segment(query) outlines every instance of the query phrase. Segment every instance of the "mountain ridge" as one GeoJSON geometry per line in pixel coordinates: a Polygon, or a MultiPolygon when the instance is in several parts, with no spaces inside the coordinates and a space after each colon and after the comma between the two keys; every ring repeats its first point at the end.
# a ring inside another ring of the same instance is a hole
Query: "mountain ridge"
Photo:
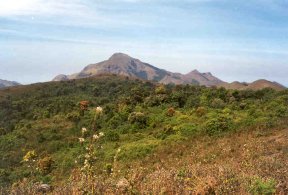
{"type": "Polygon", "coordinates": [[[237,81],[230,83],[223,81],[215,76],[210,72],[206,72],[202,73],[195,69],[186,74],[177,73],[158,68],[148,63],[143,62],[126,54],[122,53],[114,53],[111,57],[106,60],[102,61],[98,63],[90,64],[86,66],[79,72],[74,74],[68,75],[61,74],[55,77],[52,81],[63,81],[67,80],[85,78],[99,75],[104,74],[113,74],[132,77],[140,79],[158,82],[164,84],[191,84],[210,87],[214,86],[219,87],[223,87],[227,89],[231,89],[244,90],[246,89],[257,90],[265,88],[272,88],[276,90],[283,90],[287,88],[276,82],[269,81],[264,79],[260,79],[255,81],[251,83],[242,83],[237,81]]]}
{"type": "Polygon", "coordinates": [[[120,75],[134,77],[146,80],[154,81],[165,84],[173,83],[176,84],[195,84],[200,85],[211,86],[224,82],[214,76],[210,73],[201,73],[197,70],[194,70],[186,74],[176,73],[165,70],[152,65],[141,61],[126,54],[122,53],[115,53],[107,60],[94,64],[90,64],[86,66],[83,70],[77,73],[70,75],[65,75],[61,74],[55,77],[52,81],[60,81],[74,79],[84,78],[92,76],[96,76],[102,74],[107,74],[107,73],[120,75]]]}

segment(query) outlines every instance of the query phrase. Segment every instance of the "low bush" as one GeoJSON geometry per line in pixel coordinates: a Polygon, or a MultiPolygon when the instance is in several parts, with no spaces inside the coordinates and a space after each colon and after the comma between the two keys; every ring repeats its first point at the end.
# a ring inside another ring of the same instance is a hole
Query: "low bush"
{"type": "Polygon", "coordinates": [[[232,118],[227,115],[222,114],[214,116],[206,121],[204,125],[205,132],[209,135],[217,135],[217,134],[231,130],[233,127],[233,123],[232,118]]]}
{"type": "Polygon", "coordinates": [[[273,179],[269,179],[265,180],[257,177],[252,180],[249,190],[250,193],[254,195],[271,195],[275,194],[276,190],[276,181],[273,179]]]}
{"type": "Polygon", "coordinates": [[[144,113],[140,112],[133,112],[129,115],[128,120],[131,124],[135,124],[138,125],[139,128],[144,128],[146,126],[147,122],[147,117],[144,113]]]}

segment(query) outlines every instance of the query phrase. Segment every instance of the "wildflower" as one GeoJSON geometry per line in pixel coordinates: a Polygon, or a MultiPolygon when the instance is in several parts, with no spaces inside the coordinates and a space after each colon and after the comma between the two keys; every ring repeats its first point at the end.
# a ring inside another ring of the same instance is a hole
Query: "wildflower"
{"type": "Polygon", "coordinates": [[[117,153],[121,152],[121,148],[118,148],[117,153]]]}
{"type": "Polygon", "coordinates": [[[23,156],[23,161],[26,162],[31,161],[31,159],[34,163],[33,159],[34,161],[37,156],[35,151],[33,149],[32,151],[28,151],[24,157],[23,156]]]}
{"type": "Polygon", "coordinates": [[[93,138],[95,140],[99,139],[99,137],[96,133],[95,135],[94,133],[93,138]]]}
{"type": "Polygon", "coordinates": [[[103,108],[99,106],[96,108],[96,113],[102,114],[101,113],[103,112],[103,108]]]}
{"type": "Polygon", "coordinates": [[[83,134],[87,132],[88,130],[84,127],[83,126],[82,131],[83,134]]]}
{"type": "Polygon", "coordinates": [[[105,133],[101,132],[99,133],[99,137],[101,137],[105,135],[103,134],[105,133]]]}
{"type": "Polygon", "coordinates": [[[86,158],[84,162],[84,167],[88,167],[89,166],[89,162],[86,158]]]}
{"type": "Polygon", "coordinates": [[[80,143],[82,143],[86,140],[84,138],[78,138],[80,143]]]}

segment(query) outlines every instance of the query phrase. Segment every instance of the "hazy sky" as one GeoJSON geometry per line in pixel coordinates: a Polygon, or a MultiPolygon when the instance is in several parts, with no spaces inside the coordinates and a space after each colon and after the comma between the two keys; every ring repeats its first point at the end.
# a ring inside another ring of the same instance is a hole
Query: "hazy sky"
{"type": "Polygon", "coordinates": [[[288,87],[288,0],[282,0],[126,0],[0,0],[0,78],[25,83],[48,81],[60,73],[69,74],[80,71],[83,67],[90,63],[95,63],[106,59],[116,52],[123,52],[156,66],[170,71],[186,73],[194,69],[204,72],[211,72],[216,76],[226,81],[250,81],[263,78],[279,82],[288,87]]]}

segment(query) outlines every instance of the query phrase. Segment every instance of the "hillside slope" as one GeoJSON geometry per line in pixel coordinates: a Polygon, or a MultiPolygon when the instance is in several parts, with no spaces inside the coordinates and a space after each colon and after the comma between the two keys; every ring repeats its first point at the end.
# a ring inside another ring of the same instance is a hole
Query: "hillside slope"
{"type": "Polygon", "coordinates": [[[97,77],[57,82],[53,82],[14,87],[0,90],[0,186],[8,186],[7,194],[25,189],[32,191],[42,182],[53,186],[56,194],[64,190],[64,194],[92,191],[99,193],[147,193],[158,194],[162,192],[187,194],[203,190],[220,193],[233,192],[237,194],[245,193],[254,188],[254,182],[260,181],[276,192],[287,192],[287,146],[287,127],[288,107],[288,91],[263,90],[257,91],[236,91],[187,85],[167,86],[137,79],[115,76],[102,75],[97,77]]]}

